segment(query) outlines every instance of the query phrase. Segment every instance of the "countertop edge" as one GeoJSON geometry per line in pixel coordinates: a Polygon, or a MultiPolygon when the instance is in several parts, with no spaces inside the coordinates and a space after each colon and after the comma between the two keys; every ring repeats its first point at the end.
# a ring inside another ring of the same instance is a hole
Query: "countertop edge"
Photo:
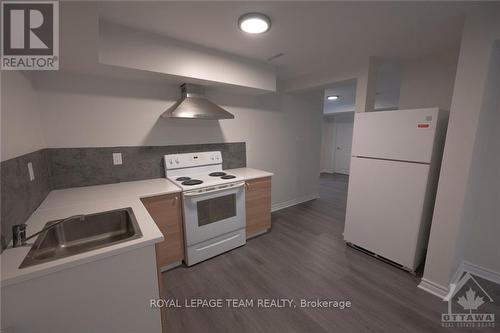
{"type": "Polygon", "coordinates": [[[163,236],[153,238],[137,243],[128,245],[128,246],[110,250],[105,252],[99,253],[78,259],[42,269],[41,270],[10,278],[1,281],[0,285],[2,288],[31,280],[37,278],[59,272],[64,270],[69,269],[101,260],[131,251],[152,245],[164,240],[163,236]]]}
{"type": "Polygon", "coordinates": [[[249,180],[274,176],[274,173],[258,169],[245,167],[241,168],[227,169],[223,171],[242,177],[245,180],[249,180]]]}
{"type": "MultiPolygon", "coordinates": [[[[171,182],[164,178],[160,178],[171,189],[146,191],[142,188],[136,193],[121,196],[111,199],[106,202],[111,208],[114,205],[119,208],[126,202],[131,205],[133,210],[136,215],[142,215],[141,231],[144,235],[140,238],[119,244],[113,245],[108,248],[98,249],[98,253],[89,254],[88,252],[75,255],[75,259],[70,257],[58,259],[66,261],[47,267],[42,267],[38,270],[19,274],[14,270],[12,276],[4,277],[4,271],[2,266],[2,277],[0,283],[1,288],[28,281],[32,279],[93,262],[140,248],[153,245],[164,240],[164,236],[159,229],[151,216],[141,201],[141,199],[156,196],[180,193],[181,189],[171,182]],[[136,209],[140,209],[139,213],[136,209]],[[147,217],[143,215],[147,213],[147,217]]],[[[43,204],[48,197],[47,197],[28,220],[32,218],[35,214],[40,214],[44,212],[62,210],[71,206],[75,207],[91,204],[93,200],[87,200],[80,204],[71,203],[67,204],[55,204],[45,207],[43,204]]],[[[134,182],[124,182],[124,183],[101,185],[94,187],[88,187],[84,190],[91,190],[108,189],[114,186],[135,186],[134,182]]],[[[5,254],[11,248],[11,243],[0,256],[3,262],[5,254]]],[[[153,182],[158,179],[138,181],[139,182],[153,182]]],[[[74,188],[60,191],[80,190],[83,188],[74,188]]],[[[20,264],[14,259],[15,264],[14,267],[20,264]]]]}

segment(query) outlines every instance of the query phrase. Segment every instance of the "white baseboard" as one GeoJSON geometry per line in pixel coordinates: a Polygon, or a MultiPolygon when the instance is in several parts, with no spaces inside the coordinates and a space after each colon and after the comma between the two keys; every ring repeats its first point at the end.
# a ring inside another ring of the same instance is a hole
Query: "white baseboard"
{"type": "Polygon", "coordinates": [[[442,299],[444,299],[448,294],[448,288],[445,287],[431,281],[424,278],[422,278],[420,283],[417,287],[432,294],[442,299]]]}
{"type": "Polygon", "coordinates": [[[312,194],[306,195],[301,197],[290,200],[284,202],[278,203],[272,205],[271,210],[273,212],[292,206],[308,201],[319,198],[319,193],[314,193],[312,194]]]}
{"type": "Polygon", "coordinates": [[[424,290],[447,301],[451,295],[453,295],[454,290],[462,277],[464,273],[469,273],[475,276],[482,278],[500,285],[500,273],[485,268],[471,263],[464,260],[459,266],[456,272],[453,274],[449,288],[444,287],[431,281],[422,278],[421,282],[418,286],[419,288],[424,290]]]}
{"type": "Polygon", "coordinates": [[[463,274],[463,273],[468,272],[474,275],[500,285],[500,273],[483,267],[478,265],[476,265],[466,261],[463,261],[457,270],[457,273],[455,273],[453,283],[459,280],[463,274]]]}
{"type": "Polygon", "coordinates": [[[482,278],[500,285],[500,273],[487,269],[478,265],[476,265],[466,261],[462,261],[453,276],[451,280],[449,292],[447,296],[446,296],[444,300],[448,301],[451,296],[452,296],[457,285],[460,281],[462,277],[465,273],[469,273],[475,276],[482,278]]]}

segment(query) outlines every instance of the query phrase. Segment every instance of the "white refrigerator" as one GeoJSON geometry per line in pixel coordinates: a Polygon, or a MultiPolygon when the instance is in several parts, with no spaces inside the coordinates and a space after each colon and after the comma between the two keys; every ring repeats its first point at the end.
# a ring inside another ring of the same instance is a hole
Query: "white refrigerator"
{"type": "Polygon", "coordinates": [[[434,108],[421,109],[357,113],[354,120],[351,166],[350,172],[344,236],[345,241],[351,245],[409,271],[414,272],[423,260],[428,239],[448,118],[448,112],[434,108]]]}

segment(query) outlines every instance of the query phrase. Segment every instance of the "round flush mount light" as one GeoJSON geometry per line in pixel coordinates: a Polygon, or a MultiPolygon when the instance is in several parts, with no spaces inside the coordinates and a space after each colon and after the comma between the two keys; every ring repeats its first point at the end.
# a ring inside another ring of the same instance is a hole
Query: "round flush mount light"
{"type": "Polygon", "coordinates": [[[270,18],[264,14],[258,13],[248,13],[241,16],[238,20],[238,25],[240,29],[244,32],[251,34],[260,34],[266,32],[270,29],[271,23],[270,18]]]}
{"type": "Polygon", "coordinates": [[[329,95],[331,96],[327,96],[327,100],[332,100],[330,101],[338,100],[339,98],[339,96],[337,95],[329,95]]]}

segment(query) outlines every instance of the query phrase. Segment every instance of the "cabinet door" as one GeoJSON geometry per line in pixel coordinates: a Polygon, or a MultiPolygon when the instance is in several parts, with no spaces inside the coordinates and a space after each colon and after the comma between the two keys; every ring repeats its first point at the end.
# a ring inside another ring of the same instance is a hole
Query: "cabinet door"
{"type": "Polygon", "coordinates": [[[164,236],[165,240],[156,244],[157,263],[159,268],[166,266],[184,259],[184,241],[182,221],[182,207],[179,193],[164,195],[142,199],[143,203],[164,236]]]}
{"type": "Polygon", "coordinates": [[[261,178],[250,180],[246,182],[246,190],[245,194],[246,198],[246,234],[247,238],[266,231],[271,227],[271,177],[264,178],[261,178]]]}

